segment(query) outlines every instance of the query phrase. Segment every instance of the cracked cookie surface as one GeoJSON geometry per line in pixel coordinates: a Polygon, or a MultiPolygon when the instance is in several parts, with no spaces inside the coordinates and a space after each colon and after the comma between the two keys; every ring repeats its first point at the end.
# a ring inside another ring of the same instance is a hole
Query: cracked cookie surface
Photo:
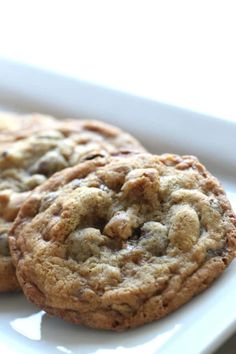
{"type": "Polygon", "coordinates": [[[82,161],[96,158],[98,156],[106,156],[122,151],[127,153],[144,151],[144,149],[133,137],[117,128],[98,121],[86,120],[57,120],[52,117],[36,114],[20,117],[20,116],[2,113],[0,116],[0,291],[8,291],[16,289],[19,285],[16,278],[14,268],[12,264],[7,241],[8,230],[12,222],[15,218],[20,207],[23,202],[34,188],[47,180],[52,174],[65,168],[76,164],[82,161]]]}
{"type": "Polygon", "coordinates": [[[208,286],[214,279],[218,277],[235,256],[236,228],[236,219],[224,192],[219,183],[194,157],[189,156],[140,154],[131,156],[119,156],[89,161],[57,173],[34,191],[22,207],[10,232],[10,246],[19,281],[27,298],[49,313],[76,323],[81,323],[92,327],[119,330],[135,327],[162,317],[182,305],[208,286]]]}

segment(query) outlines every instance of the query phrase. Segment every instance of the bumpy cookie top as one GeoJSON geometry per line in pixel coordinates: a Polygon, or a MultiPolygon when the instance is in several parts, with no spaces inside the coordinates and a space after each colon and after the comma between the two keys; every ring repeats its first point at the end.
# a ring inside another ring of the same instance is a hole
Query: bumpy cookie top
{"type": "MultiPolygon", "coordinates": [[[[20,166],[16,166],[13,161],[9,162],[9,166],[4,167],[4,162],[7,158],[8,150],[11,151],[20,144],[13,145],[21,140],[29,138],[33,134],[42,130],[50,129],[56,122],[53,117],[39,114],[23,115],[21,116],[14,113],[0,112],[0,158],[1,162],[0,173],[0,264],[3,257],[9,257],[9,251],[7,238],[7,234],[10,224],[5,218],[3,214],[3,211],[6,206],[8,198],[13,191],[16,190],[19,183],[20,176],[18,176],[18,172],[22,173],[20,166]],[[6,173],[6,179],[4,178],[6,173]]],[[[0,266],[0,278],[1,280],[1,275],[4,276],[3,272],[7,273],[6,261],[4,258],[4,265],[0,266]]],[[[23,190],[30,190],[26,187],[23,187],[23,190]]],[[[21,198],[18,195],[18,201],[19,203],[21,198]]],[[[6,284],[8,279],[3,279],[6,284]]],[[[0,292],[2,287],[0,283],[0,292]]],[[[23,155],[21,160],[24,160],[23,155]]],[[[12,220],[15,218],[12,215],[12,220]]]]}
{"type": "MultiPolygon", "coordinates": [[[[7,282],[11,277],[15,279],[16,285],[15,272],[11,264],[7,239],[7,232],[18,211],[19,207],[29,194],[31,190],[42,183],[55,172],[76,164],[81,161],[111,154],[115,154],[119,151],[134,152],[145,151],[135,138],[115,127],[101,122],[89,120],[64,120],[60,121],[48,116],[37,114],[22,116],[12,114],[0,113],[0,120],[0,289],[8,290],[7,286],[7,282]],[[6,261],[2,257],[9,257],[8,271],[6,261]],[[1,280],[1,275],[5,280],[1,280]],[[3,260],[4,265],[1,264],[3,260]]],[[[13,287],[11,280],[11,288],[13,287]]]]}
{"type": "Polygon", "coordinates": [[[69,166],[72,166],[83,160],[92,159],[99,155],[104,156],[122,151],[125,153],[141,151],[145,151],[143,147],[130,135],[110,125],[101,122],[88,120],[65,120],[59,121],[50,116],[35,114],[20,116],[16,114],[0,113],[0,292],[5,291],[12,290],[18,287],[18,283],[15,274],[15,270],[11,262],[8,245],[7,236],[9,228],[17,213],[20,206],[32,189],[43,182],[55,172],[69,166]]]}
{"type": "Polygon", "coordinates": [[[234,215],[223,191],[216,179],[209,174],[196,158],[188,156],[181,157],[173,155],[154,156],[149,154],[141,154],[134,156],[122,156],[86,162],[57,174],[52,177],[32,194],[22,207],[11,231],[10,243],[20,283],[27,297],[50,313],[59,315],[76,323],[81,322],[94,327],[116,329],[123,329],[151,321],[164,315],[182,304],[209,284],[219,274],[235,255],[236,224],[234,215]]]}
{"type": "Polygon", "coordinates": [[[39,114],[37,113],[33,114],[21,115],[14,113],[4,112],[0,112],[0,134],[1,138],[0,143],[1,144],[18,140],[28,136],[40,130],[45,130],[52,127],[56,120],[51,116],[39,114]]]}
{"type": "Polygon", "coordinates": [[[140,144],[131,136],[112,126],[97,121],[73,120],[57,121],[50,117],[38,115],[34,115],[28,117],[18,118],[18,120],[23,119],[22,123],[15,124],[12,128],[13,133],[5,132],[0,133],[1,140],[9,136],[12,140],[8,145],[4,144],[0,145],[0,215],[4,220],[9,221],[14,220],[17,210],[22,202],[32,189],[43,182],[54,173],[84,160],[92,159],[98,156],[106,156],[110,154],[114,154],[121,150],[134,151],[144,151],[140,144]]]}

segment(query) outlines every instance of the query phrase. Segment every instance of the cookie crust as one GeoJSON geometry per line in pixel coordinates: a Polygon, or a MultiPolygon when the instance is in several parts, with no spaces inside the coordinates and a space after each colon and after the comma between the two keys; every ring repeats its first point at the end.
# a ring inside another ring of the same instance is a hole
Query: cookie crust
{"type": "Polygon", "coordinates": [[[0,113],[0,291],[11,291],[19,288],[19,286],[6,242],[7,232],[21,205],[33,189],[48,179],[52,174],[56,172],[85,160],[94,159],[98,156],[108,156],[111,154],[116,154],[122,151],[125,153],[133,153],[146,151],[138,141],[130,135],[117,128],[99,121],[87,120],[79,120],[67,119],[59,121],[52,117],[36,114],[21,116],[12,114],[0,113]]]}
{"type": "Polygon", "coordinates": [[[218,277],[235,256],[236,242],[236,218],[220,184],[195,157],[189,156],[140,154],[133,156],[122,156],[88,161],[56,174],[41,186],[37,188],[23,205],[10,232],[10,246],[19,281],[27,298],[50,314],[59,316],[71,322],[84,324],[92,327],[114,330],[122,330],[138,326],[161,318],[188,301],[211,284],[214,279],[218,277]]]}

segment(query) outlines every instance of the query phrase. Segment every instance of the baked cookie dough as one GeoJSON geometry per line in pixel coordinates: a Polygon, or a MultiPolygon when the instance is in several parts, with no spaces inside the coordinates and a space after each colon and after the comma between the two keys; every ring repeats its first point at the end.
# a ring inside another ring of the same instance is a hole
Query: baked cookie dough
{"type": "Polygon", "coordinates": [[[140,154],[131,156],[119,156],[88,161],[57,173],[35,190],[23,205],[11,229],[9,238],[10,246],[19,281],[27,298],[50,314],[59,316],[69,321],[97,328],[116,330],[122,330],[138,326],[160,318],[176,309],[209,286],[214,279],[218,277],[235,256],[236,242],[236,218],[224,192],[219,183],[196,158],[189,156],[140,154]]]}
{"type": "Polygon", "coordinates": [[[45,130],[51,127],[51,125],[55,123],[56,119],[51,116],[39,114],[38,113],[21,115],[14,113],[0,112],[0,144],[12,142],[16,140],[19,140],[30,135],[35,132],[39,130],[45,130]]]}
{"type": "Polygon", "coordinates": [[[15,274],[14,268],[11,262],[7,239],[8,230],[12,222],[15,218],[22,203],[29,195],[34,188],[47,180],[52,174],[65,168],[76,164],[82,161],[97,158],[97,156],[106,156],[122,151],[126,153],[145,151],[144,149],[133,137],[119,129],[101,122],[88,120],[67,120],[59,121],[51,117],[37,114],[21,117],[4,113],[0,115],[0,292],[13,290],[19,287],[15,274]]]}

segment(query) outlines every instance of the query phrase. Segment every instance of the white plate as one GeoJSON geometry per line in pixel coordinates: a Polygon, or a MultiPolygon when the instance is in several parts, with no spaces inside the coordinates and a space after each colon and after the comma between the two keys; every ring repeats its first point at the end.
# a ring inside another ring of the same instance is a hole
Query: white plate
{"type": "MultiPolygon", "coordinates": [[[[0,61],[0,104],[14,110],[49,112],[59,115],[82,116],[97,118],[119,125],[129,131],[142,140],[144,144],[154,152],[170,152],[195,154],[207,165],[208,169],[218,176],[223,183],[236,210],[236,179],[235,175],[236,155],[236,123],[205,116],[94,86],[34,69],[8,62],[0,61]]],[[[236,295],[236,265],[234,261],[220,279],[215,282],[210,288],[174,313],[159,321],[124,333],[113,333],[95,330],[69,324],[59,319],[50,317],[26,301],[21,294],[1,294],[0,299],[0,353],[66,353],[70,354],[79,353],[115,354],[162,353],[169,354],[187,352],[193,354],[210,352],[234,332],[236,323],[235,299],[236,295]]]]}

